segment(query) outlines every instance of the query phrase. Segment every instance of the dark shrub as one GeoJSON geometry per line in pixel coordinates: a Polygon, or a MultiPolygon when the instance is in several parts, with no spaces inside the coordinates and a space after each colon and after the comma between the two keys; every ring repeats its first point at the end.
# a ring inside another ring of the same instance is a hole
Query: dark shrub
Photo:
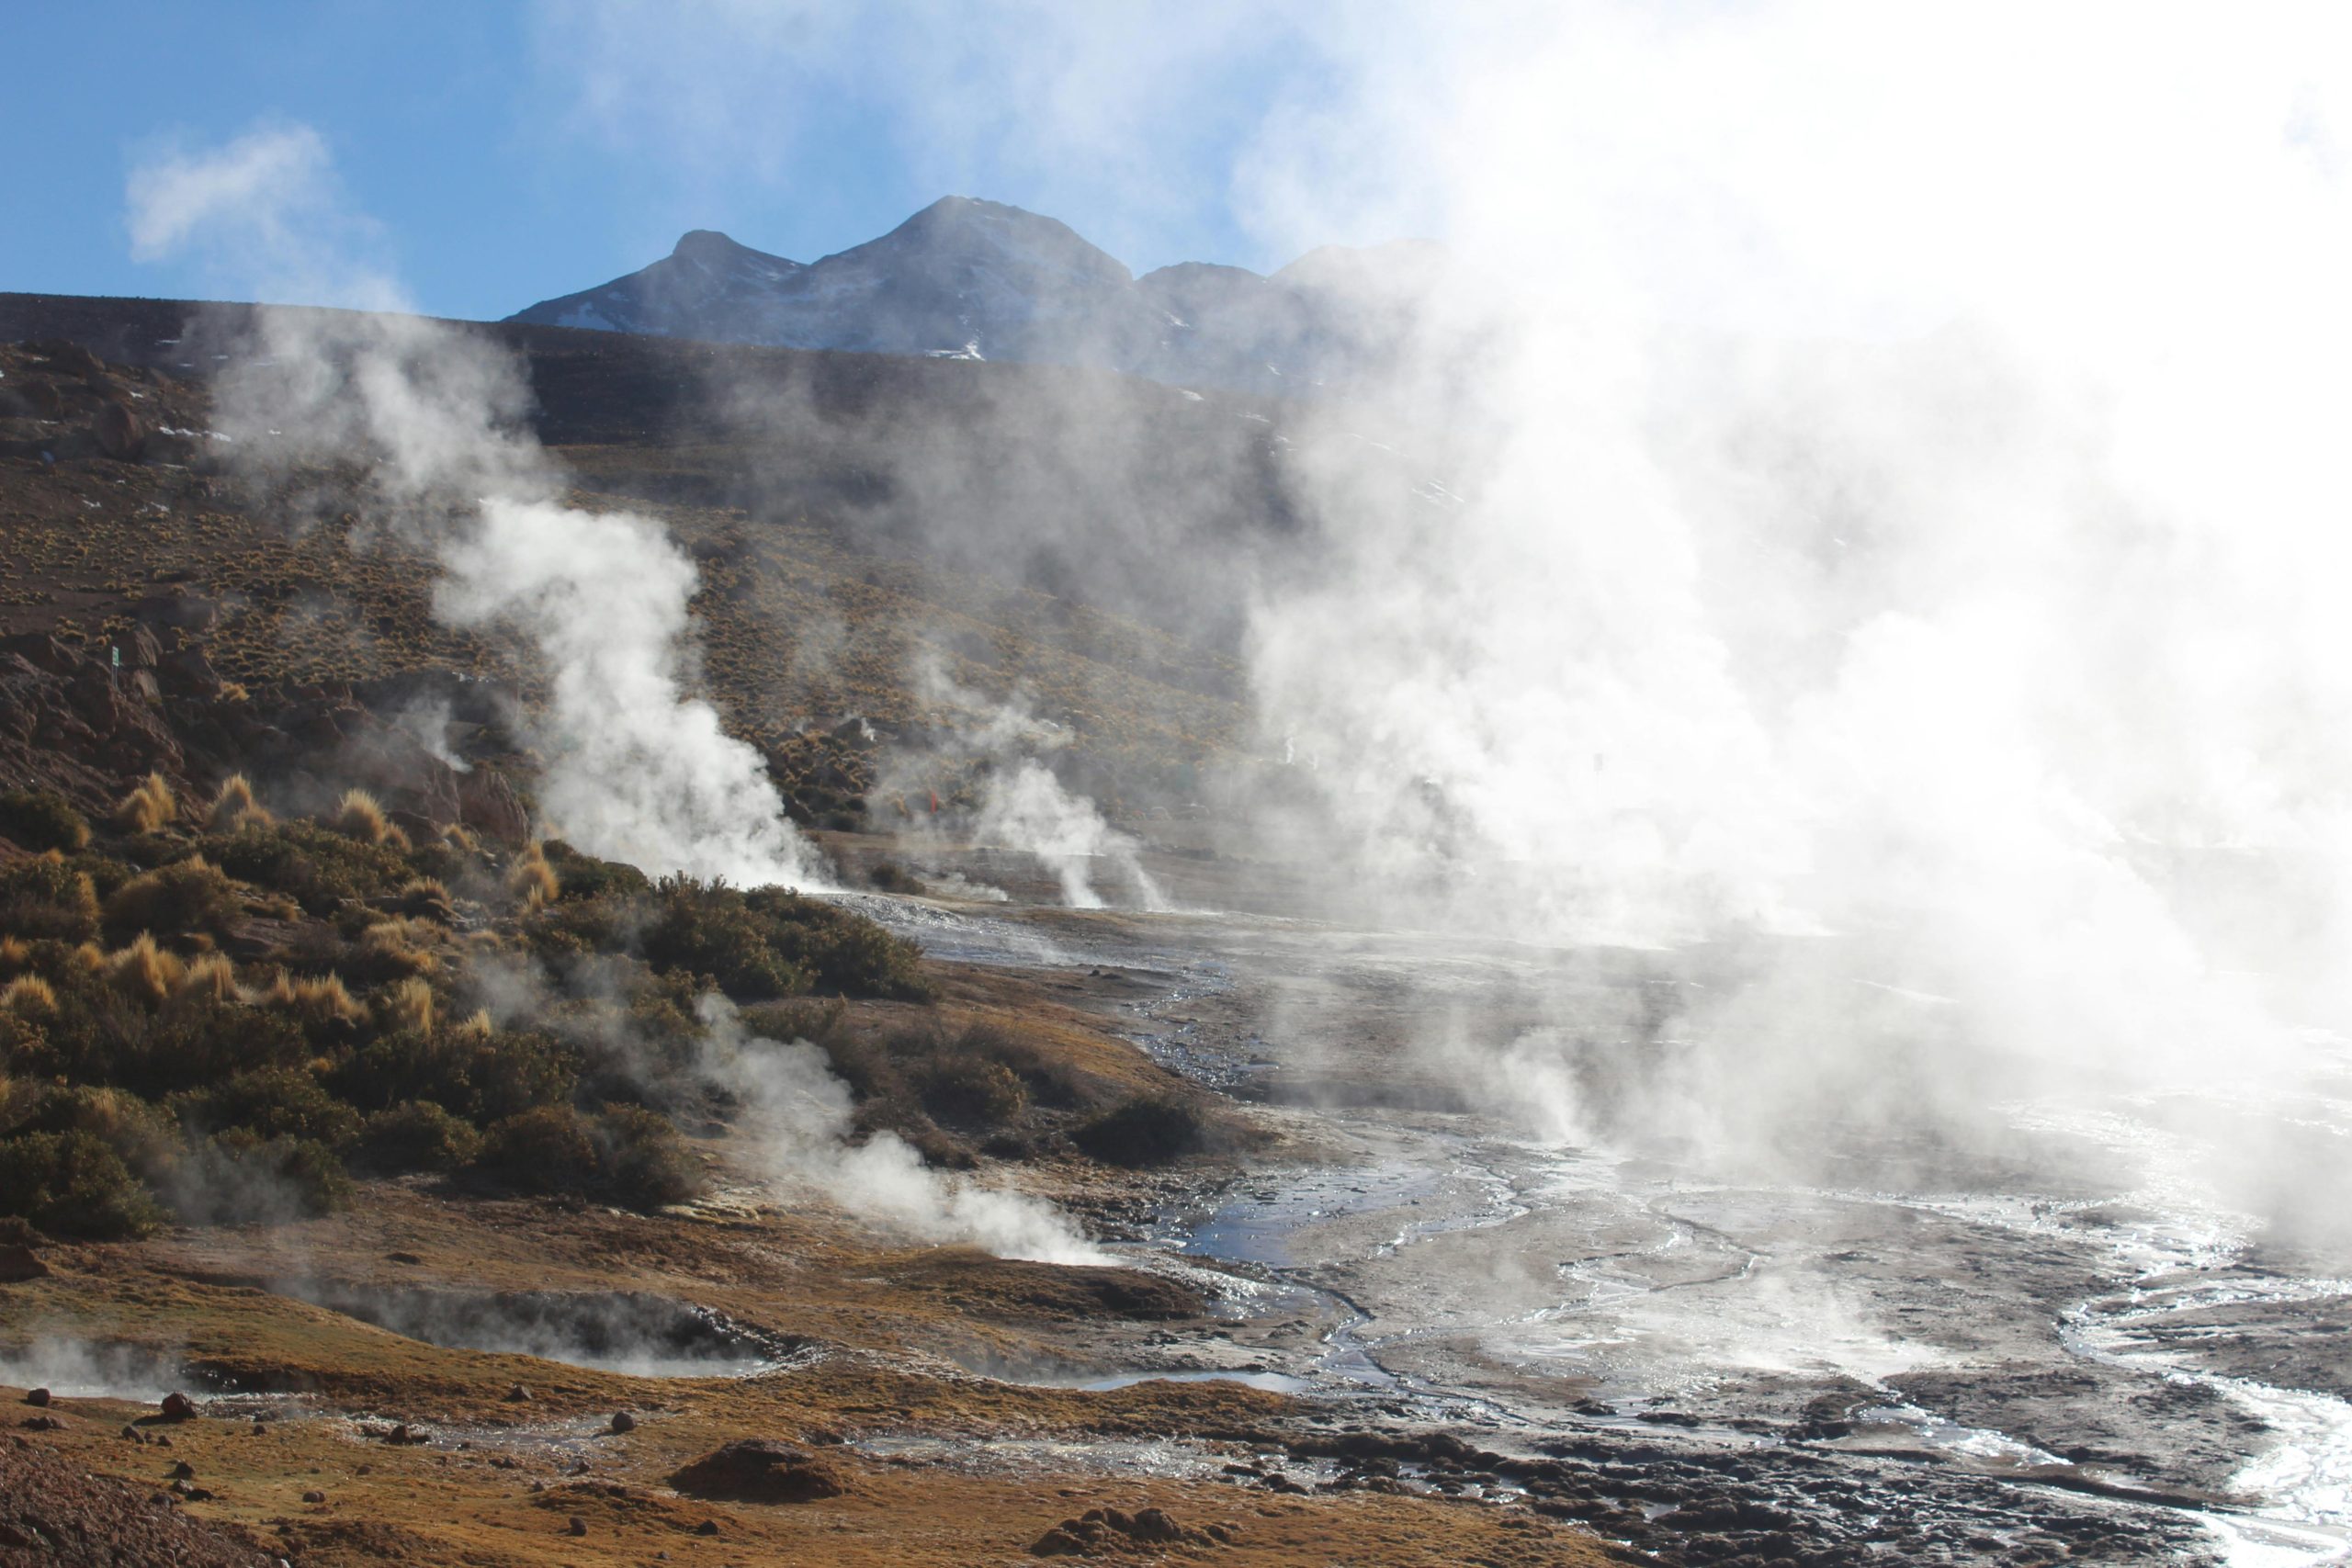
{"type": "Polygon", "coordinates": [[[49,789],[13,791],[0,796],[0,834],[34,852],[53,850],[71,854],[87,846],[91,829],[81,814],[62,795],[49,789]]]}
{"type": "Polygon", "coordinates": [[[65,864],[53,852],[0,866],[0,933],[28,940],[52,940],[74,943],[95,938],[99,929],[97,895],[90,876],[65,864]]]}
{"type": "Polygon", "coordinates": [[[207,838],[210,856],[232,877],[288,895],[312,914],[328,915],[343,901],[393,897],[414,874],[408,862],[394,849],[349,838],[309,821],[293,820],[266,826],[250,823],[232,833],[207,838]]]}
{"type": "Polygon", "coordinates": [[[978,1056],[944,1055],[925,1064],[918,1078],[920,1100],[928,1115],[945,1126],[967,1129],[993,1129],[1020,1117],[1027,1108],[1027,1098],[1021,1080],[1004,1065],[978,1056]]]}
{"type": "Polygon", "coordinates": [[[656,886],[653,918],[641,938],[646,960],[660,971],[680,970],[708,976],[731,998],[759,1000],[797,994],[809,989],[813,976],[772,944],[770,923],[754,916],[741,892],[724,885],[681,875],[665,877],[656,886]]]}
{"type": "Polygon", "coordinates": [[[246,1130],[266,1140],[281,1137],[313,1142],[336,1149],[349,1145],[359,1134],[361,1119],[357,1111],[334,1097],[307,1072],[298,1068],[277,1067],[243,1072],[214,1086],[175,1097],[174,1109],[203,1132],[246,1130]]]}
{"type": "Polygon", "coordinates": [[[893,934],[875,921],[825,901],[777,887],[762,887],[742,895],[747,908],[765,921],[771,943],[797,964],[812,972],[822,987],[848,995],[911,1000],[930,999],[933,988],[921,972],[922,952],[914,942],[893,934]]]}
{"type": "Polygon", "coordinates": [[[489,1127],[476,1168],[512,1188],[533,1192],[580,1191],[592,1185],[599,1173],[598,1150],[590,1126],[570,1105],[544,1105],[506,1118],[489,1127]]]}
{"type": "Polygon", "coordinates": [[[921,894],[924,889],[922,882],[911,871],[895,862],[886,859],[876,859],[866,867],[865,875],[869,886],[882,892],[904,895],[921,894]]]}
{"type": "Polygon", "coordinates": [[[411,1100],[367,1117],[354,1156],[354,1163],[368,1170],[390,1174],[425,1171],[446,1172],[458,1169],[477,1158],[483,1142],[476,1130],[435,1103],[411,1100]]]}
{"type": "Polygon", "coordinates": [[[404,1101],[424,1100],[477,1122],[486,1122],[570,1099],[578,1079],[577,1054],[550,1035],[537,1032],[496,1032],[484,1038],[450,1031],[430,1033],[411,1030],[388,1034],[362,1047],[334,1070],[330,1080],[337,1094],[364,1109],[386,1109],[404,1101]]]}
{"type": "Polygon", "coordinates": [[[134,876],[114,890],[104,901],[104,919],[108,931],[123,939],[143,931],[166,940],[192,931],[219,934],[242,914],[242,904],[234,884],[223,872],[200,857],[191,857],[134,876]]]}
{"type": "Polygon", "coordinates": [[[626,900],[650,892],[652,883],[637,866],[587,855],[557,840],[548,840],[540,846],[545,859],[557,874],[560,884],[560,898],[566,902],[611,897],[626,900]]]}
{"type": "Polygon", "coordinates": [[[150,1096],[215,1082],[243,1071],[291,1065],[308,1055],[309,1043],[299,1024],[284,1013],[203,994],[178,997],[128,1041],[114,1073],[88,1072],[80,1076],[119,1082],[150,1096]]]}
{"type": "Polygon", "coordinates": [[[220,1133],[195,1149],[165,1192],[175,1211],[185,1223],[230,1224],[273,1222],[293,1215],[318,1215],[346,1207],[356,1190],[336,1155],[323,1145],[309,1139],[265,1138],[243,1128],[220,1133]]]}
{"type": "Polygon", "coordinates": [[[163,1213],[111,1148],[91,1133],[74,1131],[60,1133],[29,1133],[0,1141],[0,1212],[17,1215],[53,1236],[109,1239],[147,1235],[162,1224],[163,1213]]]}
{"type": "Polygon", "coordinates": [[[471,1051],[466,1075],[470,1090],[469,1113],[477,1122],[488,1122],[569,1100],[579,1079],[578,1054],[553,1036],[538,1031],[501,1031],[471,1051]]]}
{"type": "Polygon", "coordinates": [[[675,1128],[666,1118],[639,1106],[608,1105],[595,1123],[605,1176],[616,1196],[631,1206],[644,1208],[682,1201],[702,1191],[705,1182],[701,1169],[687,1152],[675,1128]]]}
{"type": "Polygon", "coordinates": [[[85,1134],[100,1140],[140,1179],[152,1186],[161,1184],[176,1168],[184,1151],[176,1122],[161,1108],[121,1089],[89,1086],[56,1087],[40,1095],[14,1131],[26,1133],[85,1134]]]}
{"type": "Polygon", "coordinates": [[[754,1001],[794,996],[817,987],[851,995],[920,999],[929,997],[918,947],[862,916],[783,888],[764,887],[746,892],[685,876],[664,877],[654,888],[652,916],[642,936],[644,955],[655,968],[707,975],[731,997],[754,1001]]]}
{"type": "Polygon", "coordinates": [[[1070,1137],[1086,1155],[1103,1162],[1135,1168],[1165,1164],[1198,1147],[1204,1126],[1196,1111],[1182,1102],[1160,1097],[1142,1097],[1130,1100],[1074,1130],[1070,1137]]]}
{"type": "Polygon", "coordinates": [[[535,953],[543,958],[565,958],[613,952],[626,945],[640,910],[616,896],[577,899],[567,897],[543,907],[526,920],[525,934],[535,953]]]}

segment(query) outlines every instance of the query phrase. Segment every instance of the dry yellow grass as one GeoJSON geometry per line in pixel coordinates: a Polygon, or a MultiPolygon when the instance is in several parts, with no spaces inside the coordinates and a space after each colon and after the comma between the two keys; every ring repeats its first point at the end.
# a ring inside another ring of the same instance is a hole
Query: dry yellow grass
{"type": "Polygon", "coordinates": [[[448,888],[440,879],[432,877],[417,877],[404,884],[398,891],[397,897],[400,909],[406,916],[433,919],[446,925],[454,916],[454,906],[448,888]]]}
{"type": "Polygon", "coordinates": [[[116,822],[126,830],[138,833],[150,833],[162,830],[176,818],[178,808],[176,796],[161,774],[151,773],[147,779],[125,796],[116,808],[116,822]]]}
{"type": "Polygon", "coordinates": [[[13,972],[21,969],[30,961],[31,952],[30,944],[22,939],[13,935],[0,936],[0,971],[13,972]]]}
{"type": "Polygon", "coordinates": [[[235,773],[224,781],[208,810],[207,820],[209,829],[218,832],[233,832],[246,826],[268,827],[275,819],[259,803],[249,781],[243,773],[235,773]]]}
{"type": "Polygon", "coordinates": [[[514,857],[507,874],[507,889],[529,910],[536,910],[558,898],[561,885],[553,868],[547,861],[542,844],[535,840],[514,857]]]}
{"type": "Polygon", "coordinates": [[[404,851],[410,847],[405,833],[390,820],[379,800],[368,791],[354,788],[344,793],[330,825],[343,835],[372,844],[385,845],[404,851]]]}
{"type": "Polygon", "coordinates": [[[240,998],[232,961],[224,954],[210,952],[187,962],[175,995],[211,1001],[230,1001],[240,998]]]}
{"type": "Polygon", "coordinates": [[[421,1033],[431,1033],[436,1003],[429,984],[422,978],[413,976],[389,987],[379,997],[377,1004],[378,1016],[383,1027],[391,1032],[412,1031],[421,1033]]]}
{"type": "Polygon", "coordinates": [[[335,1022],[357,1023],[367,1016],[364,1008],[353,998],[340,976],[333,973],[315,976],[296,976],[280,972],[258,998],[261,1004],[287,1010],[308,1026],[335,1022]]]}
{"type": "Polygon", "coordinates": [[[488,1009],[481,1009],[453,1025],[449,1032],[452,1039],[465,1043],[478,1043],[489,1041],[495,1030],[488,1009]]]}
{"type": "Polygon", "coordinates": [[[107,955],[106,962],[107,978],[119,991],[151,1010],[161,1009],[186,978],[186,965],[175,953],[157,945],[152,936],[142,931],[130,944],[107,955]]]}
{"type": "Polygon", "coordinates": [[[46,979],[37,975],[19,975],[0,989],[0,1010],[11,1010],[29,1016],[44,1016],[55,1012],[56,1001],[54,990],[46,979]]]}

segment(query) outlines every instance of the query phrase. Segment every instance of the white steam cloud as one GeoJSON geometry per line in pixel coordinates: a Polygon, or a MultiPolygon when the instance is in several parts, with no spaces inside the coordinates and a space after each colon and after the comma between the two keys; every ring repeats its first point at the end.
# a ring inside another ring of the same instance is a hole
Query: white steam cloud
{"type": "MultiPolygon", "coordinates": [[[[560,503],[556,471],[521,422],[529,398],[513,362],[482,341],[421,317],[263,311],[254,356],[219,386],[220,422],[238,436],[238,451],[266,464],[368,456],[371,481],[401,524],[424,531],[445,567],[435,607],[452,625],[507,626],[526,639],[550,673],[549,699],[532,735],[546,761],[538,790],[545,826],[589,852],[646,867],[757,884],[823,885],[817,860],[787,821],[756,750],[723,733],[716,710],[683,689],[690,651],[687,607],[696,581],[694,567],[654,521],[630,513],[593,513],[560,503]]],[[[140,168],[130,178],[131,226],[144,255],[201,243],[256,281],[340,273],[380,309],[394,301],[336,251],[329,159],[316,133],[300,127],[258,131],[210,153],[183,153],[140,168]]]]}
{"type": "MultiPolygon", "coordinates": [[[[1030,856],[1055,875],[1069,908],[1102,908],[1109,903],[1097,883],[1097,874],[1108,871],[1137,908],[1159,912],[1174,907],[1156,880],[1141,866],[1139,841],[1108,824],[1094,800],[1071,793],[1037,754],[1062,750],[1069,744],[1069,732],[1040,719],[1021,701],[997,702],[954,681],[933,657],[922,657],[912,667],[913,684],[927,706],[949,716],[954,734],[951,750],[986,765],[980,800],[968,826],[973,843],[980,849],[1007,849],[1030,856]]],[[[877,793],[909,793],[901,776],[917,761],[901,756],[877,793]]]]}
{"type": "MultiPolygon", "coordinates": [[[[1860,976],[1951,1001],[1928,1016],[1802,963],[1713,1002],[1685,1032],[1721,1043],[1690,1088],[1731,1117],[1893,1069],[1887,1034],[1934,1035],[1939,1054],[2144,1086],[2303,1069],[2296,1026],[2343,1022],[2352,933],[2352,484],[2336,453],[2352,421],[2351,14],[2308,2],[2206,11],[2113,4],[1927,7],[1781,0],[1737,6],[1267,6],[1145,9],[1113,26],[1081,9],[986,5],[889,88],[909,104],[962,102],[976,62],[1018,55],[1028,102],[1088,105],[1141,60],[1175,60],[1149,123],[1046,114],[1006,144],[1038,168],[1174,170],[1166,125],[1223,122],[1235,66],[1296,53],[1223,189],[1273,248],[1377,233],[1432,235],[1452,254],[1394,378],[1339,407],[1291,407],[1293,501],[1326,549],[1311,572],[1259,586],[1248,661],[1268,755],[1294,740],[1309,807],[1281,825],[1383,919],[1574,941],[1671,943],[1744,933],[1838,932],[1860,976]]],[[[788,142],[796,107],[763,86],[777,50],[855,70],[856,39],[741,8],[685,33],[640,7],[607,6],[549,50],[594,74],[595,123],[625,124],[687,64],[725,125],[662,123],[706,152],[788,142]]]]}
{"type": "Polygon", "coordinates": [[[1015,1193],[989,1190],[930,1170],[911,1145],[886,1131],[852,1145],[853,1106],[849,1088],[831,1073],[820,1050],[805,1042],[782,1043],[753,1036],[744,1030],[731,1003],[717,993],[706,993],[698,1007],[711,1035],[705,1070],[748,1102],[772,1179],[794,1186],[813,1187],[853,1216],[886,1224],[926,1243],[974,1245],[1000,1256],[1063,1264],[1102,1264],[1110,1260],[1052,1208],[1015,1193]]]}

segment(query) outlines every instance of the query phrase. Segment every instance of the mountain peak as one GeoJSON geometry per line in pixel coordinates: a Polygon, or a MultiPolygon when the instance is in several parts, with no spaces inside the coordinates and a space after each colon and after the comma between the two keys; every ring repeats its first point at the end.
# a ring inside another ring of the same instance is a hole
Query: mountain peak
{"type": "Polygon", "coordinates": [[[1429,265],[1411,246],[1315,252],[1270,277],[1239,268],[1182,262],[1137,280],[1125,265],[1057,220],[1001,202],[952,194],[940,197],[878,238],[806,265],[752,249],[713,229],[687,231],[666,258],[603,286],[535,304],[512,319],[548,324],[800,348],[1099,366],[1182,385],[1237,387],[1290,395],[1353,378],[1396,331],[1394,311],[1429,265]]]}

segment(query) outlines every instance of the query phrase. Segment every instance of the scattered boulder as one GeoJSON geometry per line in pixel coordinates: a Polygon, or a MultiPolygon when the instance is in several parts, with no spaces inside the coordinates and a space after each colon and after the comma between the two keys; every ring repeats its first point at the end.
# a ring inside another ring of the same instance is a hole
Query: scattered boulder
{"type": "Polygon", "coordinates": [[[107,457],[124,461],[135,461],[144,453],[149,434],[147,426],[128,403],[118,399],[110,398],[98,405],[92,425],[92,433],[101,452],[107,457]]]}
{"type": "Polygon", "coordinates": [[[314,1489],[304,1492],[301,1495],[301,1500],[307,1504],[324,1504],[327,1500],[327,1495],[323,1491],[314,1489]]]}
{"type": "Polygon", "coordinates": [[[51,1391],[45,1387],[39,1387],[29,1391],[25,1397],[24,1404],[39,1408],[46,1408],[51,1404],[52,1398],[51,1391]]]}
{"type": "Polygon", "coordinates": [[[587,1520],[582,1516],[574,1515],[570,1517],[568,1523],[567,1533],[573,1537],[585,1537],[588,1533],[587,1520]]]}
{"type": "Polygon", "coordinates": [[[164,1398],[160,1405],[161,1418],[172,1422],[185,1422],[196,1418],[198,1411],[192,1400],[183,1393],[174,1392],[164,1398]]]}
{"type": "Polygon", "coordinates": [[[775,1504],[804,1503],[841,1495],[848,1490],[846,1479],[836,1466],[790,1444],[763,1438],[735,1440],[683,1466],[668,1478],[680,1493],[699,1497],[775,1504]]]}
{"type": "Polygon", "coordinates": [[[637,1425],[635,1418],[628,1411],[617,1411],[613,1415],[608,1425],[608,1431],[615,1435],[623,1435],[634,1430],[637,1425]]]}
{"type": "Polygon", "coordinates": [[[530,1402],[534,1397],[526,1386],[518,1382],[511,1387],[504,1397],[508,1403],[522,1403],[530,1402]]]}
{"type": "Polygon", "coordinates": [[[62,1430],[65,1424],[57,1417],[47,1415],[38,1415],[26,1418],[21,1425],[25,1429],[34,1431],[47,1431],[62,1430]]]}

